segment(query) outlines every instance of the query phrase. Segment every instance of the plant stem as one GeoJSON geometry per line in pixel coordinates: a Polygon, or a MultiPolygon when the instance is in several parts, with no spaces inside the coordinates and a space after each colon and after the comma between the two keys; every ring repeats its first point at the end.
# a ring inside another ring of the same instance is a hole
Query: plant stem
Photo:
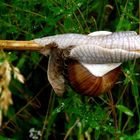
{"type": "Polygon", "coordinates": [[[0,49],[9,50],[27,50],[34,51],[38,51],[44,48],[44,46],[41,46],[33,41],[22,41],[8,40],[0,40],[0,49]]]}

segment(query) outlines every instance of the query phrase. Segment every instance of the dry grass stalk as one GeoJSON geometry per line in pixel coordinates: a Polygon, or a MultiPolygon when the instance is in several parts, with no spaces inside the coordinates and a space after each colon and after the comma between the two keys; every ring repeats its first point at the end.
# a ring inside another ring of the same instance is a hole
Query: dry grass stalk
{"type": "Polygon", "coordinates": [[[6,114],[10,105],[13,104],[11,91],[9,90],[9,86],[11,79],[11,73],[13,70],[14,78],[15,78],[21,82],[22,83],[24,83],[24,78],[21,74],[18,68],[11,66],[10,64],[6,59],[4,62],[0,64],[0,127],[2,123],[3,114],[6,114]]]}
{"type": "Polygon", "coordinates": [[[8,40],[0,40],[0,49],[9,50],[23,50],[38,51],[40,50],[45,47],[43,46],[41,46],[33,41],[22,41],[8,40]]]}
{"type": "Polygon", "coordinates": [[[0,113],[1,111],[0,116],[0,126],[2,123],[2,116],[3,112],[5,115],[8,109],[9,105],[13,103],[12,100],[11,93],[9,89],[9,84],[11,80],[11,68],[9,63],[6,59],[0,66],[0,113]]]}

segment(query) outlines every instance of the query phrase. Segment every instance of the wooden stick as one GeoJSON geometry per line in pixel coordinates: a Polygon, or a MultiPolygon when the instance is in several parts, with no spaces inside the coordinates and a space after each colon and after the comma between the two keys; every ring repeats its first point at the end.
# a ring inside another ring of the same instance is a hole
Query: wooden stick
{"type": "Polygon", "coordinates": [[[38,51],[44,48],[44,46],[41,46],[33,41],[22,41],[8,40],[0,40],[0,49],[7,50],[27,50],[34,51],[38,51]]]}

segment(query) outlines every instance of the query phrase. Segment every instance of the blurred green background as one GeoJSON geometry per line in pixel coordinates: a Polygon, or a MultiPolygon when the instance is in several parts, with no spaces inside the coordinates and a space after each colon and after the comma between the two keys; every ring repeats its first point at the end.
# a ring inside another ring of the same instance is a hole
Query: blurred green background
{"type": "MultiPolygon", "coordinates": [[[[140,84],[140,60],[127,62],[122,65],[123,73],[120,77],[119,80],[110,93],[103,94],[99,97],[84,97],[74,92],[70,87],[64,97],[57,97],[53,91],[47,79],[47,69],[48,57],[43,56],[37,52],[23,51],[5,51],[4,53],[6,57],[1,56],[1,59],[7,59],[11,65],[18,67],[26,80],[25,84],[22,84],[13,78],[9,87],[12,93],[13,105],[10,106],[7,113],[3,118],[3,123],[0,129],[0,139],[5,140],[9,139],[14,140],[64,140],[127,140],[140,140],[140,114],[139,110],[140,102],[139,94],[140,84]]],[[[0,39],[7,40],[30,40],[36,38],[58,34],[67,33],[74,33],[87,34],[94,31],[105,30],[114,32],[131,30],[139,32],[139,17],[140,9],[138,0],[58,0],[6,0],[8,1],[0,0],[0,39]]]]}

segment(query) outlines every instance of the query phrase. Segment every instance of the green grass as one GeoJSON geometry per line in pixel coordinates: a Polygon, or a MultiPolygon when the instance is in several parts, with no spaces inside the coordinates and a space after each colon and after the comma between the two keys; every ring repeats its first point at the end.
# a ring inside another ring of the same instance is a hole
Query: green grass
{"type": "MultiPolygon", "coordinates": [[[[35,129],[34,136],[37,136],[41,140],[62,140],[60,139],[69,140],[102,140],[104,137],[104,140],[140,140],[140,112],[139,108],[140,104],[139,92],[140,86],[140,71],[139,60],[125,63],[122,65],[123,73],[120,77],[119,81],[109,93],[104,94],[99,97],[84,97],[76,93],[70,88],[64,97],[57,97],[53,91],[47,79],[47,68],[48,58],[36,52],[23,51],[19,52],[16,51],[6,52],[1,56],[0,60],[6,59],[13,65],[18,67],[26,79],[26,83],[24,84],[19,83],[16,79],[12,79],[9,89],[11,90],[14,104],[10,107],[3,119],[3,124],[0,130],[0,139],[15,139],[20,140],[31,139],[30,134],[31,127],[35,129]],[[41,131],[42,135],[38,136],[39,131],[41,131]]],[[[130,30],[139,31],[139,23],[138,12],[139,14],[138,0],[123,0],[125,1],[117,0],[113,1],[105,0],[59,0],[60,1],[54,0],[34,0],[30,1],[26,0],[16,0],[8,1],[0,0],[0,39],[21,40],[29,40],[40,37],[71,32],[85,34],[98,30],[119,31],[130,30]]]]}

